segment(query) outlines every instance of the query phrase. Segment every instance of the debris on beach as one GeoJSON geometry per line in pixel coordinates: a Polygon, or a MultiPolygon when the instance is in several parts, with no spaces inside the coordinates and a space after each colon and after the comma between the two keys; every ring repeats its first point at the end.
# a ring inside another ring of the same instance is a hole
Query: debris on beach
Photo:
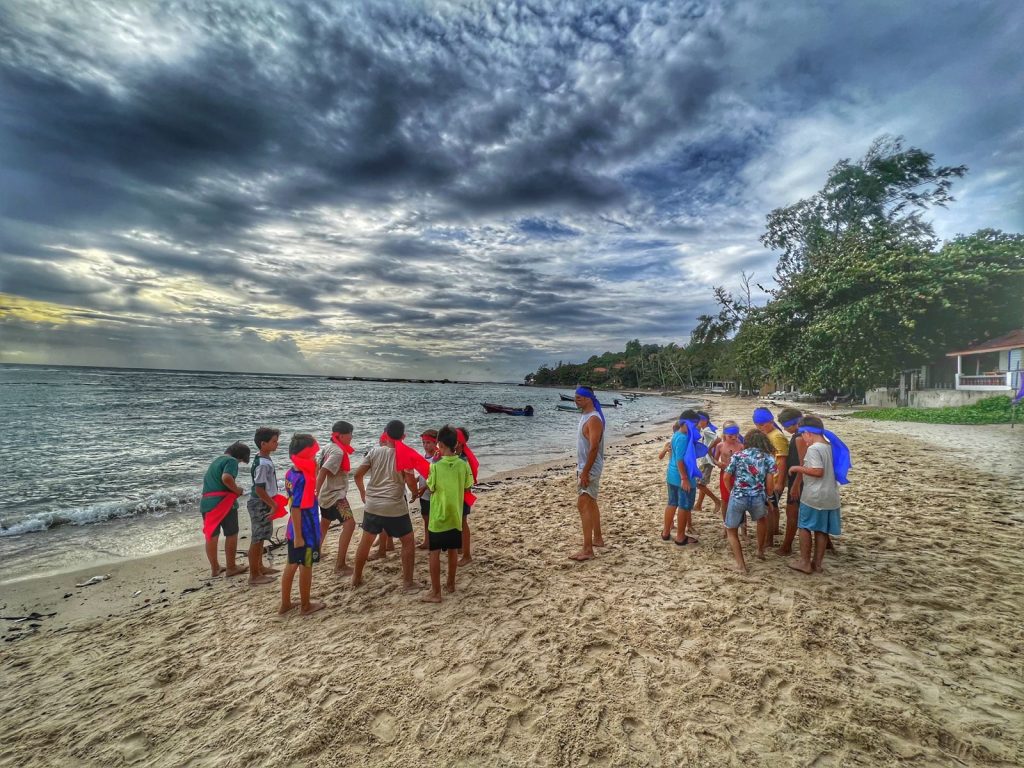
{"type": "Polygon", "coordinates": [[[111,578],[111,574],[103,574],[94,576],[84,582],[74,585],[77,587],[85,587],[100,583],[111,578]]]}
{"type": "Polygon", "coordinates": [[[37,621],[46,618],[52,617],[57,615],[56,612],[45,614],[41,614],[37,612],[33,612],[25,616],[0,616],[1,619],[17,623],[27,621],[37,621]]]}

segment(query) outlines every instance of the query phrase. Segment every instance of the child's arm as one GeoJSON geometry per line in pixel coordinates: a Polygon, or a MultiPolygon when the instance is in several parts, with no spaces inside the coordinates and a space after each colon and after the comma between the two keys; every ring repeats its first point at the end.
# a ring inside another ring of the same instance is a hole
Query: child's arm
{"type": "Polygon", "coordinates": [[[658,460],[663,460],[667,454],[671,451],[671,441],[667,441],[661,450],[658,456],[658,460]]]}
{"type": "Polygon", "coordinates": [[[235,476],[226,472],[222,474],[221,480],[223,484],[233,493],[239,496],[245,494],[243,490],[236,482],[235,476]]]}
{"type": "Polygon", "coordinates": [[[301,548],[305,546],[302,530],[302,518],[300,506],[292,506],[290,512],[290,516],[293,532],[293,545],[297,548],[301,548]]]}
{"type": "Polygon", "coordinates": [[[800,465],[802,466],[794,466],[789,468],[790,474],[798,473],[817,478],[823,477],[824,473],[824,468],[818,467],[810,467],[800,465]]]}
{"type": "Polygon", "coordinates": [[[412,471],[407,470],[403,472],[405,482],[413,500],[417,499],[418,486],[417,488],[416,474],[412,471]]]}
{"type": "Polygon", "coordinates": [[[275,501],[270,497],[265,488],[265,485],[255,485],[254,490],[259,499],[272,508],[275,508],[275,501]]]}
{"type": "Polygon", "coordinates": [[[368,463],[363,463],[358,467],[353,476],[354,481],[358,489],[362,501],[365,505],[366,497],[366,493],[363,478],[365,474],[369,471],[370,467],[368,463]]]}
{"type": "Polygon", "coordinates": [[[429,471],[428,476],[426,480],[426,488],[432,492],[436,491],[436,483],[437,485],[435,465],[432,464],[429,471]]]}

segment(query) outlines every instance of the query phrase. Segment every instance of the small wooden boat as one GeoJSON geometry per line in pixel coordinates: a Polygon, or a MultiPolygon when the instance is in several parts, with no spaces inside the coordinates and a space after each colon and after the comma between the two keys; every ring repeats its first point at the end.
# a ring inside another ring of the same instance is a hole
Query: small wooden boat
{"type": "Polygon", "coordinates": [[[556,406],[557,409],[561,411],[574,412],[580,412],[580,409],[573,405],[566,404],[562,403],[558,403],[556,406]]]}
{"type": "Polygon", "coordinates": [[[560,393],[559,396],[561,401],[570,402],[574,402],[575,399],[574,396],[567,395],[560,393]]]}
{"type": "Polygon", "coordinates": [[[499,413],[516,416],[532,416],[534,412],[533,406],[528,405],[521,408],[517,408],[490,403],[483,403],[481,404],[487,413],[499,413]]]}
{"type": "MultiPolygon", "coordinates": [[[[602,408],[609,408],[618,407],[623,404],[620,400],[616,398],[612,404],[604,403],[600,403],[602,408]]],[[[574,404],[575,400],[574,396],[570,396],[560,393],[559,396],[561,401],[570,402],[574,404]]]]}

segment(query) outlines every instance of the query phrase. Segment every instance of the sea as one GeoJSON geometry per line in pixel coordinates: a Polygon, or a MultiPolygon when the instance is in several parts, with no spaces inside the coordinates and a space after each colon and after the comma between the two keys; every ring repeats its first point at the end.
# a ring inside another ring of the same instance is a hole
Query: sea
{"type": "MultiPolygon", "coordinates": [[[[48,366],[0,365],[0,478],[0,583],[153,554],[202,542],[198,505],[203,474],[211,461],[236,439],[250,443],[257,427],[265,425],[281,429],[281,447],[274,456],[281,477],[288,465],[287,440],[293,432],[310,432],[323,444],[329,440],[331,424],[340,418],[353,423],[356,458],[376,444],[386,422],[395,418],[405,421],[409,444],[419,448],[419,433],[448,423],[468,429],[469,443],[481,462],[480,479],[540,462],[571,459],[575,450],[577,414],[558,410],[560,390],[501,383],[405,383],[335,380],[327,377],[48,366]],[[485,413],[482,402],[534,407],[532,418],[485,413]]],[[[609,440],[674,417],[683,406],[676,398],[648,396],[605,410],[609,440]]],[[[602,402],[614,400],[620,393],[598,390],[602,402]]],[[[244,464],[239,475],[244,489],[251,484],[244,464]]]]}

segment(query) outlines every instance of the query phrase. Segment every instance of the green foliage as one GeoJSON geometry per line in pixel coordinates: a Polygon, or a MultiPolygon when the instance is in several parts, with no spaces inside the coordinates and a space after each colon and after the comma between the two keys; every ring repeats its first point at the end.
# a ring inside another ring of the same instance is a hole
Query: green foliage
{"type": "Polygon", "coordinates": [[[947,424],[1003,424],[1011,422],[1011,398],[1007,396],[994,396],[966,406],[938,408],[891,408],[858,412],[852,415],[857,418],[879,420],[947,424]]]}

